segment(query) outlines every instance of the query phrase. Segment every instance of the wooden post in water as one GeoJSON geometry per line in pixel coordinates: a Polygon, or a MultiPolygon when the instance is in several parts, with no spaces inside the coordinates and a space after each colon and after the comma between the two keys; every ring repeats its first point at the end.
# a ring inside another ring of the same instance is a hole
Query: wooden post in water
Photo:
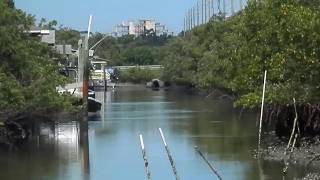
{"type": "Polygon", "coordinates": [[[262,95],[261,110],[260,116],[259,129],[259,133],[258,148],[260,154],[261,138],[262,127],[263,115],[264,108],[265,92],[266,86],[267,74],[267,70],[265,70],[264,75],[263,91],[262,95]]]}
{"type": "Polygon", "coordinates": [[[106,65],[104,65],[103,68],[104,84],[104,90],[106,93],[107,89],[107,85],[106,72],[106,65]]]}
{"type": "Polygon", "coordinates": [[[87,117],[83,117],[87,120],[83,120],[82,122],[79,122],[79,129],[80,129],[78,133],[79,139],[80,150],[82,157],[82,172],[85,177],[84,179],[89,179],[90,171],[90,158],[89,147],[88,130],[88,126],[87,117]]]}
{"type": "Polygon", "coordinates": [[[166,150],[166,152],[168,156],[173,172],[176,179],[176,180],[180,180],[180,176],[179,178],[175,165],[174,161],[170,152],[169,148],[167,144],[161,128],[159,128],[159,131],[164,145],[166,150]]]}
{"type": "Polygon", "coordinates": [[[80,55],[83,60],[84,65],[83,76],[83,90],[82,88],[83,94],[83,104],[86,117],[88,113],[88,97],[89,79],[89,72],[90,74],[89,65],[89,53],[88,40],[89,40],[91,25],[92,17],[90,14],[89,21],[88,30],[87,35],[82,42],[82,48],[81,55],[80,55]]]}
{"type": "Polygon", "coordinates": [[[217,171],[218,170],[215,170],[213,166],[211,164],[205,157],[198,147],[196,146],[194,147],[195,149],[207,164],[209,167],[213,172],[219,179],[220,180],[222,180],[222,178],[217,171]]]}
{"type": "Polygon", "coordinates": [[[147,178],[149,180],[151,180],[151,173],[150,173],[148,160],[146,156],[145,146],[144,145],[143,137],[140,133],[140,142],[142,153],[143,158],[146,172],[147,178]]]}

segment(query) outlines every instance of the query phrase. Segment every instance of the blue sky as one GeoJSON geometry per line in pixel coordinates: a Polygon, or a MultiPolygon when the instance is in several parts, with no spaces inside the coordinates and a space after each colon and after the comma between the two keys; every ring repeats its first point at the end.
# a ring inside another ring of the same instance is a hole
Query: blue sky
{"type": "Polygon", "coordinates": [[[187,10],[193,6],[196,2],[196,0],[15,0],[16,7],[36,16],[37,20],[41,19],[43,17],[49,20],[58,20],[59,24],[79,30],[86,30],[88,22],[89,16],[91,13],[93,16],[92,28],[94,32],[98,31],[103,33],[111,31],[113,26],[127,20],[135,20],[141,18],[150,18],[167,25],[170,31],[179,32],[183,29],[183,20],[187,10]]]}

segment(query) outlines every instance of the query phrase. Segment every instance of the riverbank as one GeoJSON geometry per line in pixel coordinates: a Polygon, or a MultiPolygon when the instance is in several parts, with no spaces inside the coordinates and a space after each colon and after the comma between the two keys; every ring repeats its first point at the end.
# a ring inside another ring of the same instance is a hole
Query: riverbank
{"type": "MultiPolygon", "coordinates": [[[[298,140],[292,153],[288,152],[284,155],[285,150],[287,146],[288,138],[285,136],[281,136],[281,137],[276,134],[276,126],[268,121],[266,120],[264,123],[266,133],[264,134],[263,147],[261,154],[263,159],[266,161],[275,162],[279,162],[283,163],[283,167],[285,166],[285,162],[289,162],[288,167],[290,170],[290,166],[294,166],[305,167],[305,169],[308,169],[308,173],[305,177],[301,178],[295,178],[295,180],[320,180],[320,173],[313,172],[312,169],[318,169],[320,166],[320,136],[315,134],[311,135],[306,133],[298,140]]],[[[214,100],[224,100],[221,102],[229,102],[233,103],[235,101],[235,97],[227,92],[219,89],[208,91],[197,89],[193,87],[179,86],[174,86],[169,88],[170,89],[176,91],[183,91],[186,93],[191,93],[205,98],[203,99],[214,100]]],[[[242,111],[247,112],[256,112],[257,116],[256,123],[258,122],[259,113],[258,109],[252,110],[248,109],[239,110],[240,117],[242,111]]],[[[292,130],[292,124],[285,127],[288,131],[292,130]]],[[[273,115],[274,114],[267,111],[265,113],[273,115]]],[[[280,168],[279,172],[280,173],[284,170],[280,168]]],[[[265,116],[267,120],[269,116],[265,116]]],[[[302,124],[305,122],[300,120],[302,124]]],[[[257,157],[257,153],[253,156],[257,157]]],[[[295,118],[291,118],[292,121],[295,118]]],[[[303,132],[302,129],[299,131],[303,132]]]]}
{"type": "MultiPolygon", "coordinates": [[[[263,147],[261,150],[261,156],[263,160],[270,161],[274,161],[283,163],[282,169],[279,169],[279,172],[282,172],[285,177],[287,171],[290,171],[291,166],[297,166],[302,167],[305,169],[315,169],[317,170],[320,166],[320,136],[312,137],[305,137],[298,140],[295,147],[291,153],[291,148],[286,152],[287,145],[288,139],[281,139],[277,137],[274,131],[264,134],[263,147]]],[[[295,180],[316,180],[320,179],[320,173],[315,172],[311,172],[307,171],[310,172],[304,177],[295,180]]],[[[256,159],[258,155],[256,151],[254,156],[256,159]]]]}
{"type": "Polygon", "coordinates": [[[294,179],[297,180],[319,180],[320,178],[320,174],[318,173],[311,173],[307,174],[304,178],[294,179]]]}
{"type": "MultiPolygon", "coordinates": [[[[282,163],[261,161],[263,173],[260,173],[257,161],[252,158],[252,150],[257,144],[257,129],[255,125],[256,115],[251,113],[244,113],[241,119],[238,118],[238,111],[234,111],[231,104],[225,105],[218,101],[206,99],[202,96],[189,94],[182,92],[164,91],[166,90],[153,91],[143,87],[117,88],[113,91],[103,92],[98,92],[97,96],[106,94],[105,108],[101,113],[101,118],[96,121],[88,123],[89,129],[87,133],[89,141],[90,164],[85,167],[90,167],[91,179],[100,179],[107,176],[113,179],[144,179],[144,174],[141,154],[137,151],[140,147],[139,134],[143,135],[150,154],[149,161],[153,168],[153,179],[170,179],[172,176],[163,145],[161,138],[157,132],[157,127],[162,127],[176,161],[177,167],[181,176],[190,179],[208,180],[213,178],[213,175],[199,155],[194,150],[194,146],[198,146],[207,157],[209,162],[213,162],[223,179],[240,179],[251,180],[264,179],[273,180],[282,179],[281,169],[277,165],[282,163]],[[124,168],[129,170],[126,174],[120,172],[124,168]],[[119,156],[119,152],[124,152],[123,156],[119,156]],[[161,165],[166,162],[166,166],[161,165]]],[[[10,162],[7,167],[3,167],[2,179],[19,179],[16,174],[24,175],[22,179],[40,179],[50,173],[54,179],[81,179],[83,174],[79,172],[84,163],[83,158],[82,144],[74,133],[81,132],[77,130],[78,124],[71,128],[66,128],[65,124],[55,123],[54,130],[51,131],[53,135],[34,138],[34,144],[27,142],[14,151],[0,156],[1,162],[10,162]],[[31,147],[30,151],[24,151],[26,146],[31,147]],[[10,175],[6,169],[14,171],[10,175]],[[27,172],[33,170],[34,174],[27,174],[27,172]],[[45,167],[45,170],[42,175],[40,171],[45,167]],[[22,158],[21,153],[29,158],[22,158]],[[73,178],[73,174],[81,176],[73,178]],[[27,171],[21,168],[27,167],[27,171]],[[48,167],[51,163],[53,168],[48,167]]],[[[300,178],[306,176],[305,172],[299,172],[299,167],[293,167],[288,173],[288,179],[300,178]]],[[[44,134],[49,131],[41,129],[44,134]]]]}

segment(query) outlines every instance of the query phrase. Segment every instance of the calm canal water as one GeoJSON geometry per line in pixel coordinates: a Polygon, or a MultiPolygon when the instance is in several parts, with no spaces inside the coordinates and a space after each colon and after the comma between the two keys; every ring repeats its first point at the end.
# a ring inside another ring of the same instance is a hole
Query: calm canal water
{"type": "Polygon", "coordinates": [[[104,101],[104,107],[99,117],[91,117],[89,124],[67,123],[62,123],[49,126],[45,125],[39,130],[39,134],[30,145],[11,152],[1,151],[0,156],[0,179],[25,180],[82,180],[142,180],[146,179],[143,161],[140,148],[139,134],[143,134],[150,167],[151,175],[154,180],[174,180],[174,176],[158,131],[158,127],[162,128],[175,161],[178,172],[182,180],[210,180],[216,178],[202,159],[194,150],[194,146],[198,146],[218,171],[224,180],[257,180],[262,179],[269,180],[292,179],[303,176],[306,171],[302,168],[296,167],[290,170],[288,175],[283,179],[281,172],[283,163],[263,161],[259,162],[251,156],[257,145],[257,129],[255,125],[256,114],[244,114],[239,120],[239,113],[234,111],[230,105],[211,100],[206,100],[198,96],[194,96],[182,93],[166,91],[154,91],[143,88],[122,88],[107,92],[104,97],[102,92],[97,95],[104,101]]]}

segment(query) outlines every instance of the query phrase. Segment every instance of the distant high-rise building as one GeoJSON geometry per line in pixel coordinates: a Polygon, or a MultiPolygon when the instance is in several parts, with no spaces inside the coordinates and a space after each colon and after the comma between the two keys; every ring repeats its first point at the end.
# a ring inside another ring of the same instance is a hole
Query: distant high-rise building
{"type": "Polygon", "coordinates": [[[141,19],[137,21],[129,21],[126,23],[119,24],[115,26],[112,34],[116,37],[120,37],[126,35],[133,35],[136,37],[143,35],[155,34],[158,36],[168,34],[168,30],[167,30],[165,25],[157,22],[155,20],[149,19],[141,19]]]}
{"type": "Polygon", "coordinates": [[[133,21],[129,21],[128,25],[129,23],[129,34],[131,35],[135,35],[136,29],[135,23],[133,21]]]}

